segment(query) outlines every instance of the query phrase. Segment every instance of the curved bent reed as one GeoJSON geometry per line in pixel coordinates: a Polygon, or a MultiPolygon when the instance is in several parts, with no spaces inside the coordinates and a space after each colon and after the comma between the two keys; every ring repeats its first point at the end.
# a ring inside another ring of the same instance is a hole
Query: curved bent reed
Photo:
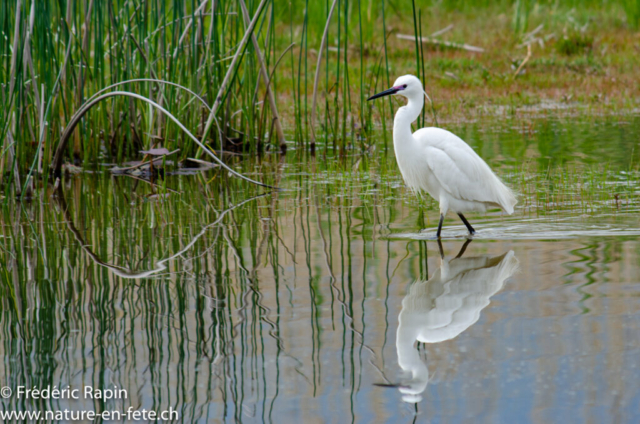
{"type": "Polygon", "coordinates": [[[211,111],[211,108],[205,100],[199,95],[190,89],[179,84],[173,82],[162,80],[150,78],[138,78],[136,79],[132,79],[115,83],[104,88],[100,90],[90,97],[86,102],[87,103],[91,101],[99,95],[108,90],[117,86],[123,85],[128,83],[141,82],[152,82],[169,85],[179,88],[189,93],[199,100],[206,107],[208,111],[211,111]]]}
{"type": "Polygon", "coordinates": [[[162,112],[168,117],[182,130],[199,146],[220,165],[232,174],[253,184],[272,189],[276,188],[249,178],[235,171],[227,165],[212,152],[185,127],[176,117],[163,107],[151,100],[138,94],[134,93],[119,91],[112,92],[103,94],[84,104],[73,116],[70,120],[62,135],[54,156],[51,166],[53,176],[59,176],[61,172],[62,161],[65,148],[68,141],[75,128],[85,114],[94,106],[98,103],[110,97],[122,96],[129,97],[144,101],[162,112]]]}

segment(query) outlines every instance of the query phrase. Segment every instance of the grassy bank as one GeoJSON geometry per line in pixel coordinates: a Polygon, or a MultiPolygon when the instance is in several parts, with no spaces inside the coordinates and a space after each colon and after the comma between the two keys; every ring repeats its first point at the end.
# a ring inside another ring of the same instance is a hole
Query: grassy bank
{"type": "MultiPolygon", "coordinates": [[[[0,127],[3,149],[0,171],[3,187],[21,192],[28,182],[27,175],[45,174],[73,116],[95,94],[107,87],[135,79],[106,91],[122,91],[94,104],[78,123],[60,157],[86,166],[102,162],[120,162],[151,146],[179,150],[179,160],[203,154],[194,138],[217,150],[281,150],[286,146],[309,149],[317,142],[331,149],[367,148],[372,129],[388,126],[395,106],[388,100],[373,105],[366,102],[367,96],[390,85],[398,74],[412,73],[421,76],[434,102],[439,123],[496,114],[544,113],[549,110],[588,113],[629,111],[638,108],[640,86],[637,82],[640,0],[570,2],[521,1],[467,2],[340,0],[320,2],[297,1],[171,1],[167,0],[52,2],[19,0],[0,4],[0,75],[1,87],[0,127]],[[157,108],[166,108],[194,137],[190,137],[157,108]],[[142,96],[142,100],[126,96],[132,93],[142,96]]],[[[433,122],[427,112],[417,125],[433,122]]]]}

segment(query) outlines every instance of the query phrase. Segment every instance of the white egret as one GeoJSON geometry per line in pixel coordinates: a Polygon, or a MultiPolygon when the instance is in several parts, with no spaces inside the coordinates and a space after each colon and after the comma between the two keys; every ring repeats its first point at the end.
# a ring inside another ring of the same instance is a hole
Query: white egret
{"type": "Polygon", "coordinates": [[[369,98],[371,100],[390,95],[401,95],[408,100],[407,106],[400,107],[395,115],[393,132],[394,148],[398,165],[407,186],[415,192],[426,192],[440,203],[440,219],[436,236],[440,239],[444,216],[450,211],[457,213],[471,235],[476,233],[462,213],[472,211],[485,212],[487,208],[498,207],[508,214],[512,214],[517,201],[513,193],[492,171],[483,159],[465,142],[453,133],[437,127],[422,128],[412,134],[411,125],[419,116],[424,105],[425,92],[419,79],[412,75],[406,75],[398,78],[392,87],[369,98]]]}

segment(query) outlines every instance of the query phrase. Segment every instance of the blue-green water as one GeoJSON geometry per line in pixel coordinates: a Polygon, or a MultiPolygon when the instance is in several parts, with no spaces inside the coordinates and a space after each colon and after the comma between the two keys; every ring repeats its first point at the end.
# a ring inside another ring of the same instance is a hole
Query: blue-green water
{"type": "Polygon", "coordinates": [[[521,196],[515,215],[503,217],[498,211],[468,217],[479,233],[457,259],[465,242],[463,225],[452,216],[445,222],[442,260],[438,244],[432,239],[439,212],[431,200],[420,201],[404,188],[394,160],[380,140],[371,153],[340,158],[297,155],[238,160],[237,169],[287,189],[271,194],[214,171],[192,175],[168,175],[156,185],[124,176],[111,177],[108,172],[65,177],[60,190],[38,189],[32,202],[20,204],[7,199],[0,215],[0,353],[0,384],[13,392],[0,402],[0,411],[165,411],[176,411],[171,422],[594,422],[638,422],[640,413],[640,252],[638,217],[639,118],[628,117],[528,119],[483,122],[453,126],[521,196]],[[43,389],[56,387],[80,390],[79,399],[28,399],[17,394],[20,387],[43,389]],[[84,395],[85,388],[125,390],[127,398],[93,399],[84,395]]]}

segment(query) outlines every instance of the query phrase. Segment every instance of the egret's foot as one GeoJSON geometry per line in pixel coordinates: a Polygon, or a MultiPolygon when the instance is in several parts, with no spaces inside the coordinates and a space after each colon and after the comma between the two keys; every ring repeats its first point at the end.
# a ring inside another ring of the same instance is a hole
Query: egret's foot
{"type": "Polygon", "coordinates": [[[476,231],[475,230],[470,224],[467,219],[466,219],[462,213],[458,213],[458,215],[461,219],[464,224],[468,230],[469,231],[469,235],[471,236],[475,235],[476,231]]]}

